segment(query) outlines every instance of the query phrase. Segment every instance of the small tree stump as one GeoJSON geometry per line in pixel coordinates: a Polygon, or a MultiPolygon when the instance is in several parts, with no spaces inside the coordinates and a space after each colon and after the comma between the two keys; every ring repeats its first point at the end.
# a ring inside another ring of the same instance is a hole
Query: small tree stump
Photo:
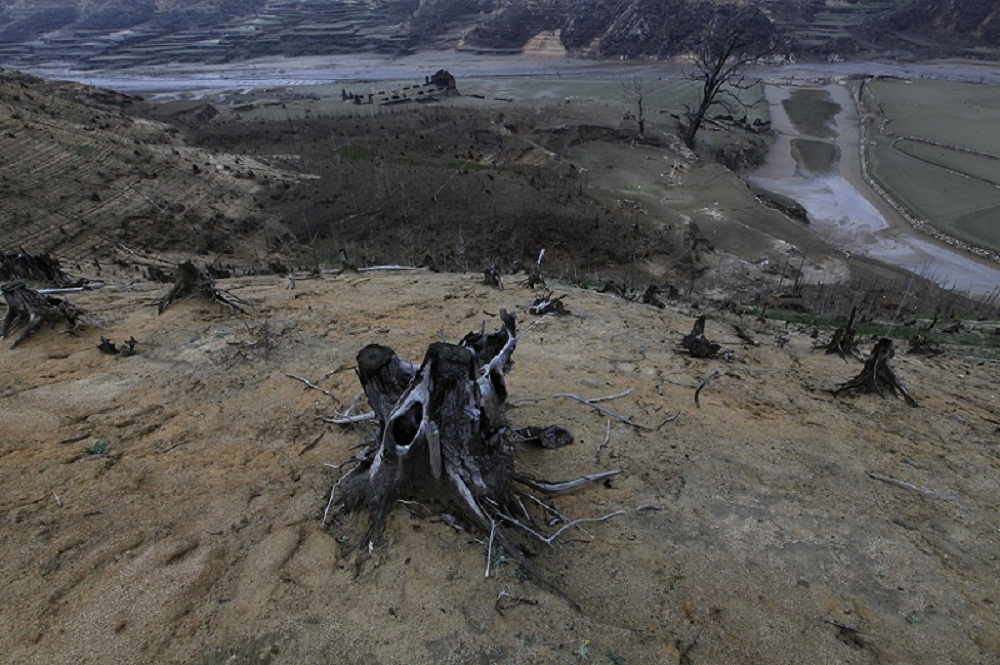
{"type": "Polygon", "coordinates": [[[918,404],[898,380],[889,364],[889,360],[894,356],[892,341],[888,338],[882,338],[876,344],[866,361],[861,373],[849,381],[843,384],[833,391],[834,396],[853,390],[859,390],[866,393],[874,393],[884,398],[887,390],[895,396],[902,396],[909,406],[916,408],[918,404]]]}
{"type": "Polygon", "coordinates": [[[67,331],[72,332],[78,328],[77,320],[83,312],[61,299],[39,293],[27,287],[23,282],[18,281],[0,286],[1,291],[7,304],[7,312],[0,335],[4,339],[16,325],[25,325],[22,331],[11,346],[12,350],[46,321],[53,327],[58,321],[66,321],[67,331]]]}
{"type": "Polygon", "coordinates": [[[693,357],[700,358],[710,358],[715,356],[721,349],[721,345],[710,341],[705,337],[704,332],[706,317],[704,314],[697,318],[692,330],[692,332],[682,338],[681,345],[690,352],[693,357]]]}
{"type": "Polygon", "coordinates": [[[849,357],[858,358],[859,353],[855,339],[855,333],[854,326],[857,309],[855,305],[852,309],[846,326],[841,328],[836,329],[832,338],[826,349],[827,354],[836,354],[846,361],[849,357]]]}
{"type": "Polygon", "coordinates": [[[173,302],[189,295],[200,294],[220,303],[237,312],[245,314],[247,310],[243,307],[248,304],[227,291],[216,287],[214,278],[206,271],[199,271],[190,260],[178,264],[174,284],[170,291],[158,300],[158,313],[162,314],[173,302]]]}
{"type": "Polygon", "coordinates": [[[42,281],[61,287],[80,286],[84,280],[72,280],[62,269],[58,261],[47,254],[33,255],[23,250],[19,252],[0,253],[0,279],[7,280],[29,280],[42,281]]]}

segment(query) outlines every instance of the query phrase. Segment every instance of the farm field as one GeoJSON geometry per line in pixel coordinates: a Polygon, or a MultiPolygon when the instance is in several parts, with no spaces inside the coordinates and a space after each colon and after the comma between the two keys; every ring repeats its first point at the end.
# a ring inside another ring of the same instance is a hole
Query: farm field
{"type": "Polygon", "coordinates": [[[960,240],[994,251],[1000,250],[1000,91],[994,86],[936,81],[909,83],[899,81],[877,81],[868,86],[864,101],[879,120],[868,129],[872,176],[917,218],[924,219],[937,229],[960,240]]]}

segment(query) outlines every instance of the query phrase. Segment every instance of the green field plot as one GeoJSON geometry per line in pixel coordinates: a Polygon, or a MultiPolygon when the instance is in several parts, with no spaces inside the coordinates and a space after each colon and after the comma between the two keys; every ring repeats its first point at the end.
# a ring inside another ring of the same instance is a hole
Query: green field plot
{"type": "Polygon", "coordinates": [[[918,216],[942,231],[957,238],[978,246],[1000,252],[1000,189],[991,184],[955,173],[897,150],[886,137],[879,137],[870,152],[872,174],[894,198],[918,216]]]}
{"type": "Polygon", "coordinates": [[[1000,88],[992,86],[944,81],[922,80],[914,83],[895,80],[873,81],[869,86],[889,123],[887,129],[897,134],[922,138],[931,141],[1000,156],[1000,88]]]}
{"type": "Polygon", "coordinates": [[[981,180],[1000,186],[1000,159],[966,153],[939,146],[926,144],[908,140],[902,140],[895,143],[896,149],[920,160],[981,180]]]}

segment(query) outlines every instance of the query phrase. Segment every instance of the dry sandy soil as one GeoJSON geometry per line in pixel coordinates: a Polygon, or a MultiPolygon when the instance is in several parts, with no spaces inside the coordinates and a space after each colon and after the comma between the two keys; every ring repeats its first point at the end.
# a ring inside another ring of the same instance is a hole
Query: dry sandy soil
{"type": "Polygon", "coordinates": [[[486,579],[483,534],[455,530],[436,517],[420,519],[398,507],[373,554],[356,547],[368,523],[364,515],[347,516],[325,528],[320,518],[337,471],[325,466],[353,456],[367,431],[325,425],[318,416],[333,413],[335,402],[286,375],[307,377],[348,403],[360,389],[352,369],[356,352],[369,342],[385,343],[417,361],[430,341],[459,339],[503,305],[521,310],[532,294],[512,284],[503,292],[481,286],[478,276],[374,273],[300,282],[294,291],[277,277],[240,278],[222,284],[255,305],[254,314],[241,319],[204,300],[183,300],[158,317],[149,305],[165,288],[141,283],[71,296],[99,324],[74,337],[45,329],[16,349],[0,348],[0,624],[0,649],[8,663],[368,663],[996,663],[1000,647],[1000,515],[995,482],[1000,468],[1000,375],[996,366],[958,357],[896,357],[897,372],[921,406],[870,396],[832,398],[828,390],[859,372],[860,364],[814,352],[808,334],[792,330],[783,349],[774,342],[782,327],[743,321],[763,345],[743,348],[719,313],[711,315],[706,333],[735,351],[735,361],[696,361],[674,350],[698,312],[633,305],[612,296],[564,288],[572,315],[542,321],[521,338],[508,382],[512,399],[570,393],[593,397],[633,392],[603,405],[639,422],[653,424],[680,413],[655,433],[612,422],[608,447],[595,456],[609,420],[578,403],[557,398],[510,409],[513,424],[562,424],[575,432],[576,444],[556,451],[518,448],[519,463],[543,478],[568,478],[600,470],[623,469],[611,482],[556,499],[566,516],[599,516],[622,508],[627,514],[565,533],[552,547],[531,551],[532,562],[583,606],[581,613],[504,562],[486,579]],[[139,339],[138,355],[126,359],[98,353],[99,336],[139,339]],[[495,602],[502,590],[533,601],[496,611],[495,602]],[[869,471],[940,493],[927,494],[871,478],[869,471]],[[722,374],[703,390],[696,409],[693,387],[714,370],[722,374]],[[110,454],[92,458],[82,450],[106,439],[110,454]]]}

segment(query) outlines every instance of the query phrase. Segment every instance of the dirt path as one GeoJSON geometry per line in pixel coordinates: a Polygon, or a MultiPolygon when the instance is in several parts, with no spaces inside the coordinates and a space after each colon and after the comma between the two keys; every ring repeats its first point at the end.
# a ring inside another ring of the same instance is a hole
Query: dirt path
{"type": "Polygon", "coordinates": [[[75,339],[46,329],[14,351],[0,347],[0,622],[0,651],[19,664],[176,663],[643,663],[988,663],[1000,652],[1000,538],[997,494],[1000,377],[995,367],[959,359],[896,357],[896,372],[922,405],[916,411],[891,398],[832,398],[826,390],[857,373],[860,365],[812,352],[807,331],[793,331],[783,349],[773,342],[782,328],[743,322],[764,344],[742,349],[727,325],[711,315],[706,334],[737,351],[735,363],[695,362],[673,349],[698,312],[640,306],[613,297],[559,287],[573,315],[543,322],[522,337],[508,381],[512,399],[570,392],[591,397],[634,391],[604,405],[645,424],[680,415],[656,433],[612,423],[610,446],[596,457],[608,420],[571,401],[549,400],[512,409],[515,425],[560,423],[573,431],[578,442],[558,451],[518,450],[519,461],[542,477],[563,478],[616,467],[624,473],[612,481],[556,500],[566,515],[593,516],[650,503],[661,509],[591,525],[531,554],[533,561],[585,607],[580,614],[503,563],[486,579],[483,537],[396,510],[373,556],[351,549],[365,529],[364,519],[351,516],[325,531],[318,520],[337,472],[324,466],[354,455],[364,432],[330,428],[317,420],[332,404],[285,375],[307,376],[349,403],[359,389],[352,369],[355,352],[368,342],[386,343],[416,361],[430,341],[460,338],[502,305],[523,311],[532,293],[512,286],[500,292],[479,285],[479,275],[378,274],[306,281],[290,292],[280,278],[247,278],[223,284],[256,305],[255,316],[240,320],[207,303],[184,300],[158,318],[148,305],[163,287],[110,288],[73,298],[105,324],[75,339]],[[99,336],[138,338],[138,357],[103,356],[95,349],[99,336]],[[869,478],[867,471],[883,474],[950,495],[929,495],[869,478]],[[503,590],[538,602],[497,612],[493,602],[503,590]],[[693,404],[694,385],[714,370],[722,374],[700,394],[701,408],[693,404]],[[109,456],[88,458],[83,448],[107,440],[109,456]]]}

